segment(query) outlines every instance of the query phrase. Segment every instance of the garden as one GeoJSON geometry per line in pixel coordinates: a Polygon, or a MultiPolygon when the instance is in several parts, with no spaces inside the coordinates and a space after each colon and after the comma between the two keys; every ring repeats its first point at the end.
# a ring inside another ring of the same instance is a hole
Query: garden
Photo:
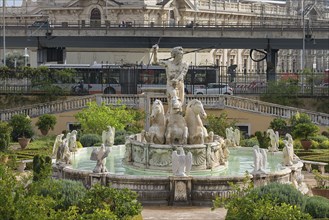
{"type": "MultiPolygon", "coordinates": [[[[25,115],[16,115],[8,122],[0,122],[0,198],[0,219],[33,219],[56,219],[142,219],[141,213],[142,207],[138,200],[138,194],[127,189],[122,190],[98,185],[88,189],[79,182],[68,180],[59,180],[52,177],[51,159],[55,136],[49,135],[47,131],[54,128],[57,122],[52,116],[46,114],[39,118],[36,124],[32,125],[31,119],[25,115]],[[24,173],[17,172],[17,164],[23,160],[32,160],[32,163],[28,163],[24,173]],[[21,146],[18,141],[22,138],[30,139],[26,146],[21,146]],[[33,129],[37,128],[44,131],[42,136],[36,136],[33,129]]],[[[229,201],[214,197],[214,207],[224,207],[228,210],[227,219],[237,219],[242,216],[247,219],[298,219],[329,218],[329,200],[319,196],[310,197],[302,194],[290,185],[274,183],[263,187],[253,188],[252,183],[246,182],[245,187],[231,185],[236,192],[229,201]]],[[[143,128],[144,112],[128,108],[124,105],[108,106],[91,102],[88,107],[79,112],[76,117],[82,129],[78,131],[77,143],[78,147],[100,146],[102,142],[101,134],[103,130],[107,130],[108,124],[116,128],[115,144],[124,144],[126,135],[140,132],[143,128]]],[[[273,120],[268,127],[280,132],[279,150],[284,147],[283,140],[285,133],[290,132],[295,138],[294,143],[295,153],[302,159],[329,163],[329,130],[318,134],[319,128],[313,124],[306,114],[298,113],[288,120],[278,118],[273,120]],[[302,140],[310,141],[311,145],[307,147],[302,146],[302,140]]],[[[236,122],[227,120],[227,116],[224,112],[219,117],[209,116],[207,126],[208,130],[225,137],[225,128],[234,127],[236,122]]],[[[265,131],[260,131],[249,137],[242,136],[241,146],[251,147],[257,144],[262,148],[268,148],[270,140],[265,131]]],[[[318,173],[316,175],[323,188],[328,188],[326,177],[318,173]]],[[[70,131],[63,131],[64,135],[70,131]]],[[[326,165],[326,173],[329,170],[326,165]]]]}

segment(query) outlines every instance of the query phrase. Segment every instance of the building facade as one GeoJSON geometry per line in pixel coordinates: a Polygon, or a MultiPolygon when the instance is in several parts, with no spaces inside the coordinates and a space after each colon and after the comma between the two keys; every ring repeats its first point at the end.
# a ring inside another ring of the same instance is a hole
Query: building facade
{"type": "MultiPolygon", "coordinates": [[[[307,28],[318,22],[329,23],[329,3],[325,0],[303,0],[299,1],[293,0],[282,1],[278,0],[189,0],[73,0],[69,1],[63,0],[22,0],[19,5],[14,3],[5,7],[6,24],[32,24],[36,21],[48,21],[50,25],[61,25],[76,24],[82,26],[92,26],[96,27],[101,25],[118,26],[146,25],[151,26],[182,26],[186,27],[201,26],[207,26],[265,24],[279,24],[293,22],[299,25],[304,21],[307,28]]],[[[92,63],[96,62],[121,63],[149,63],[152,56],[152,48],[136,49],[122,49],[104,48],[100,49],[80,48],[65,48],[65,63],[92,63]]],[[[232,65],[237,65],[237,72],[241,74],[245,71],[251,74],[266,72],[266,61],[258,62],[252,61],[249,56],[250,50],[246,49],[209,49],[186,55],[185,59],[193,65],[217,65],[225,67],[232,65]]],[[[279,50],[276,69],[277,72],[296,72],[306,67],[313,67],[320,71],[329,68],[329,50],[306,50],[305,61],[302,61],[302,50],[279,50]]],[[[37,66],[37,48],[28,48],[31,66],[37,66]]],[[[158,58],[167,58],[169,54],[169,49],[161,48],[161,42],[158,58]]],[[[15,48],[7,48],[8,53],[15,48]]],[[[315,44],[317,39],[311,39],[315,44]]]]}

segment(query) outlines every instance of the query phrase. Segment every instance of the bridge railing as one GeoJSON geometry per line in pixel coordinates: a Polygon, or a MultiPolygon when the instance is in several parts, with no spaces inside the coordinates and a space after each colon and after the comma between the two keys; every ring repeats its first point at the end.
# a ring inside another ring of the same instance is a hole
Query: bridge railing
{"type": "MultiPolygon", "coordinates": [[[[280,20],[274,21],[266,20],[259,18],[249,21],[212,21],[199,21],[195,23],[179,24],[175,24],[165,21],[161,23],[156,23],[151,20],[140,20],[126,21],[125,24],[108,21],[103,22],[98,24],[82,22],[78,21],[76,22],[55,22],[51,24],[47,27],[43,26],[41,27],[35,26],[29,23],[20,23],[9,21],[6,22],[6,29],[11,30],[22,29],[28,31],[43,30],[47,30],[49,31],[59,29],[59,30],[66,29],[70,30],[79,29],[99,29],[126,28],[147,28],[151,29],[162,28],[209,28],[209,30],[228,29],[238,29],[240,28],[246,30],[256,30],[258,29],[266,31],[266,29],[279,29],[283,30],[287,29],[302,30],[303,28],[302,24],[300,20],[301,19],[289,18],[285,21],[280,20]]],[[[328,31],[329,26],[328,21],[313,21],[308,28],[312,28],[312,30],[324,31],[328,31]]]]}

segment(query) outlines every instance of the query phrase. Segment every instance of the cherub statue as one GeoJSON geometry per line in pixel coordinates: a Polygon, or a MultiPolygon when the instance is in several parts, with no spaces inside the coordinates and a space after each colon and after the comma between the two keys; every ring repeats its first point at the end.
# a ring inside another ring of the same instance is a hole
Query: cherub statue
{"type": "Polygon", "coordinates": [[[266,168],[267,160],[267,154],[265,149],[260,149],[258,145],[256,145],[253,147],[254,161],[254,168],[253,173],[264,173],[266,168]]]}
{"type": "Polygon", "coordinates": [[[273,129],[268,129],[267,132],[267,134],[270,138],[270,143],[272,145],[268,148],[270,152],[276,152],[280,149],[278,147],[279,145],[279,134],[277,130],[275,133],[273,129]]]}
{"type": "Polygon", "coordinates": [[[55,158],[56,158],[56,157],[59,147],[63,141],[63,139],[62,139],[64,135],[65,134],[59,134],[61,135],[57,135],[53,146],[52,157],[55,158]]]}
{"type": "Polygon", "coordinates": [[[181,147],[178,148],[179,153],[178,155],[177,151],[173,151],[172,156],[172,170],[174,175],[177,176],[185,176],[189,175],[190,171],[192,167],[192,153],[190,152],[189,151],[187,155],[185,155],[184,149],[181,147]]]}
{"type": "Polygon", "coordinates": [[[77,136],[77,132],[78,131],[74,130],[70,133],[68,140],[68,145],[71,152],[73,152],[77,151],[77,142],[76,144],[77,136]]]}
{"type": "Polygon", "coordinates": [[[97,162],[95,167],[93,170],[94,173],[101,173],[108,172],[108,171],[105,165],[106,163],[106,158],[110,152],[110,148],[106,148],[104,144],[103,143],[99,149],[97,148],[93,149],[92,154],[91,152],[90,160],[98,161],[97,162]]]}
{"type": "Polygon", "coordinates": [[[293,144],[293,140],[291,135],[287,133],[286,136],[288,140],[283,140],[285,147],[283,149],[283,163],[285,166],[289,166],[293,165],[294,153],[293,144]]]}
{"type": "Polygon", "coordinates": [[[115,134],[115,127],[107,126],[108,127],[108,131],[103,131],[102,134],[102,143],[106,146],[113,146],[114,142],[115,134]]]}

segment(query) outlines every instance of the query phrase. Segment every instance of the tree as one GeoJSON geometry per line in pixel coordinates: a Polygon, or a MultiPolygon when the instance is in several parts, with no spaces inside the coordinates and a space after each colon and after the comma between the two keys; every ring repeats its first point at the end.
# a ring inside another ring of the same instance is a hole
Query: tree
{"type": "Polygon", "coordinates": [[[103,130],[108,130],[107,126],[111,126],[116,128],[116,130],[121,130],[125,129],[126,125],[132,123],[134,119],[135,114],[133,110],[127,109],[125,105],[113,106],[106,106],[104,102],[100,105],[97,105],[95,101],[88,103],[88,108],[82,110],[82,111],[75,115],[76,118],[81,125],[81,127],[84,133],[92,133],[101,135],[103,130]]]}
{"type": "Polygon", "coordinates": [[[235,121],[232,121],[230,122],[227,117],[227,113],[223,112],[224,113],[221,113],[219,117],[214,115],[209,115],[207,119],[207,128],[208,132],[213,131],[215,135],[216,134],[222,137],[225,137],[226,135],[226,128],[233,127],[235,127],[235,121]]]}

